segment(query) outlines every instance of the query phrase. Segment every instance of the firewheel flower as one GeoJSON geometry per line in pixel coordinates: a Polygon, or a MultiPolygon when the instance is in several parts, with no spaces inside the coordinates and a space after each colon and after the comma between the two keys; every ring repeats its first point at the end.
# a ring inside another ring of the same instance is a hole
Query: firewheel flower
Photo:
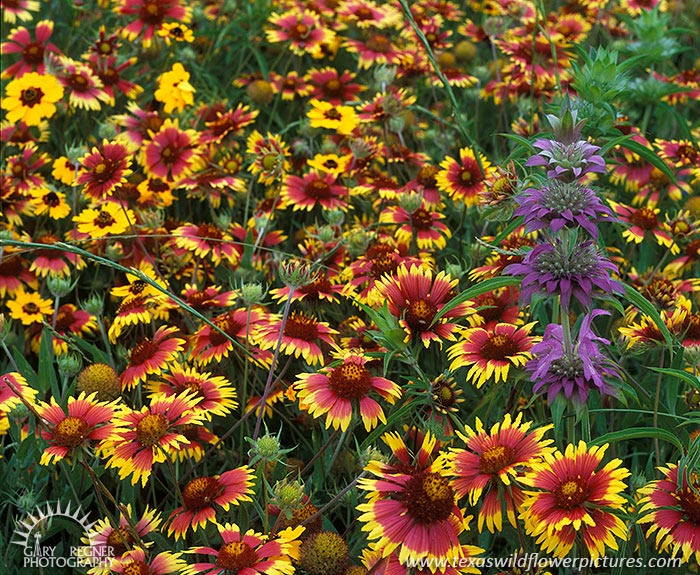
{"type": "Polygon", "coordinates": [[[210,556],[210,561],[193,563],[182,570],[182,575],[221,575],[231,573],[242,575],[292,575],[295,571],[294,561],[299,559],[301,542],[299,538],[305,528],[301,526],[283,529],[272,538],[250,530],[243,533],[238,525],[227,523],[216,525],[223,542],[215,547],[197,547],[190,549],[187,553],[210,556]]]}
{"type": "Polygon", "coordinates": [[[365,470],[376,477],[361,478],[357,487],[368,492],[368,502],[358,505],[363,531],[367,531],[371,546],[381,551],[384,557],[398,549],[400,563],[405,564],[407,560],[435,557],[451,559],[461,555],[459,534],[467,528],[467,522],[456,502],[456,493],[450,484],[445,459],[440,457],[431,462],[437,439],[427,432],[417,453],[412,457],[405,443],[398,434],[388,433],[383,436],[383,440],[390,448],[398,464],[392,465],[371,460],[365,470]]]}
{"type": "Polygon", "coordinates": [[[122,388],[131,389],[141,381],[145,381],[148,375],[156,374],[161,375],[169,362],[173,361],[184,348],[185,340],[176,337],[179,328],[163,326],[157,330],[152,339],[145,338],[135,345],[131,353],[128,365],[120,377],[122,388]]]}
{"type": "Polygon", "coordinates": [[[6,97],[0,101],[0,107],[7,111],[6,119],[10,122],[16,123],[22,120],[28,126],[39,126],[43,119],[52,117],[56,111],[56,103],[62,99],[64,94],[64,88],[54,76],[41,74],[34,72],[29,72],[18,78],[11,81],[6,88],[6,97]]]}
{"type": "Polygon", "coordinates": [[[190,442],[182,433],[182,426],[200,423],[205,419],[204,413],[194,411],[194,407],[200,402],[200,398],[187,391],[177,396],[156,395],[151,400],[150,405],[142,407],[140,411],[126,411],[115,421],[116,431],[100,445],[100,450],[109,458],[105,467],[116,467],[119,471],[119,478],[124,479],[132,474],[131,484],[135,485],[140,480],[142,486],[146,485],[154,464],[164,462],[170,454],[190,442]]]}
{"type": "Polygon", "coordinates": [[[451,279],[444,271],[434,275],[432,271],[423,269],[415,265],[407,266],[402,263],[393,275],[386,275],[376,283],[368,298],[371,305],[380,304],[386,302],[390,313],[399,320],[399,324],[406,333],[405,342],[419,340],[427,348],[431,341],[454,340],[458,325],[449,321],[470,314],[473,310],[469,303],[461,303],[452,307],[437,319],[437,315],[454,296],[454,290],[459,280],[451,279]]]}
{"type": "Polygon", "coordinates": [[[231,504],[239,505],[241,501],[251,501],[252,487],[255,475],[250,468],[244,466],[215,476],[197,477],[189,481],[182,490],[182,494],[184,505],[174,510],[168,520],[168,535],[175,534],[176,540],[184,536],[190,528],[194,531],[199,527],[203,527],[209,522],[215,521],[217,510],[227,511],[231,504]]]}
{"type": "Polygon", "coordinates": [[[77,183],[83,185],[83,193],[90,198],[97,200],[105,200],[116,187],[126,182],[128,177],[132,172],[129,168],[131,164],[131,156],[127,148],[120,143],[104,140],[99,147],[93,147],[90,152],[80,159],[80,167],[78,173],[77,183]]]}
{"type": "Polygon", "coordinates": [[[523,367],[532,356],[531,351],[535,343],[540,338],[529,334],[536,322],[519,326],[500,322],[491,328],[485,329],[481,327],[468,328],[463,332],[463,340],[448,348],[448,357],[451,361],[450,368],[453,371],[463,366],[471,366],[466,378],[480,388],[490,379],[494,377],[495,382],[506,381],[511,367],[523,367]]]}
{"type": "Polygon", "coordinates": [[[298,375],[295,387],[301,408],[315,417],[326,415],[326,427],[346,431],[352,419],[354,406],[356,407],[367,431],[373,429],[379,421],[386,423],[383,411],[378,402],[369,395],[374,392],[392,405],[401,394],[401,389],[397,384],[382,377],[373,376],[367,367],[368,358],[358,353],[347,352],[338,366],[325,368],[317,373],[306,373],[298,375]]]}
{"type": "Polygon", "coordinates": [[[91,441],[106,439],[114,430],[115,404],[96,401],[96,393],[89,394],[81,393],[78,398],[69,397],[66,411],[56,401],[52,396],[50,404],[42,403],[38,405],[37,410],[42,419],[48,424],[49,429],[41,432],[42,438],[48,442],[49,446],[44,451],[40,460],[40,465],[48,465],[70,456],[91,441]]]}
{"type": "Polygon", "coordinates": [[[170,71],[165,72],[158,77],[158,87],[154,94],[155,99],[160,102],[164,103],[164,113],[169,114],[175,110],[181,113],[186,105],[193,105],[195,88],[189,83],[190,75],[179,62],[175,62],[170,71]]]}
{"type": "Polygon", "coordinates": [[[530,431],[531,422],[522,423],[522,412],[513,421],[507,413],[502,422],[496,423],[489,431],[477,417],[475,431],[466,426],[467,436],[457,433],[460,438],[466,445],[466,449],[452,449],[449,458],[452,477],[451,484],[460,498],[467,496],[470,505],[476,507],[484,493],[484,497],[479,507],[478,528],[481,532],[484,524],[490,532],[500,531],[502,527],[503,507],[511,526],[516,527],[516,513],[524,498],[522,479],[525,473],[532,469],[533,464],[540,462],[545,454],[552,453],[555,449],[549,446],[554,440],[543,438],[544,434],[554,426],[549,425],[530,431]]]}
{"type": "Polygon", "coordinates": [[[637,522],[641,524],[650,524],[645,535],[648,540],[656,533],[655,546],[660,553],[671,552],[673,557],[681,553],[683,563],[700,563],[700,498],[698,494],[700,486],[697,475],[684,471],[683,478],[679,477],[679,469],[677,464],[670,464],[666,467],[659,468],[663,475],[662,479],[653,481],[639,491],[644,495],[639,504],[641,518],[637,522]]]}
{"type": "Polygon", "coordinates": [[[476,205],[479,201],[479,196],[487,191],[486,182],[496,173],[496,169],[482,154],[478,155],[481,163],[481,169],[477,161],[475,153],[471,148],[462,148],[459,152],[459,159],[448,157],[440,163],[441,170],[436,178],[438,188],[449,195],[455,202],[461,201],[468,206],[476,205]]]}
{"type": "Polygon", "coordinates": [[[11,372],[0,376],[0,412],[9,412],[24,401],[33,403],[38,392],[29,386],[25,378],[17,372],[11,372]]]}
{"type": "Polygon", "coordinates": [[[577,446],[569,444],[564,453],[544,454],[545,463],[534,465],[534,469],[522,480],[533,489],[526,492],[520,516],[524,521],[527,534],[534,537],[544,552],[563,557],[569,553],[579,532],[592,559],[605,555],[606,547],[618,550],[616,539],[627,539],[627,527],[618,515],[626,501],[622,494],[626,487],[623,480],[630,475],[628,470],[620,466],[622,461],[616,458],[599,468],[608,445],[588,447],[582,440],[577,446]]]}

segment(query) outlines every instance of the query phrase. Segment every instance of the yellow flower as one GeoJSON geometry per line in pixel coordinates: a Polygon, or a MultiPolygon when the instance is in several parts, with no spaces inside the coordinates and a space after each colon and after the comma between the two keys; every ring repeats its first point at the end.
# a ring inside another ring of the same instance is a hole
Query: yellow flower
{"type": "Polygon", "coordinates": [[[89,208],[84,210],[78,215],[73,218],[73,222],[78,224],[77,228],[79,232],[87,234],[93,239],[115,234],[120,234],[127,230],[131,224],[135,223],[135,218],[133,212],[127,209],[126,211],[119,205],[112,203],[106,203],[95,209],[89,208]]]}
{"type": "Polygon", "coordinates": [[[60,156],[53,161],[52,177],[69,186],[74,185],[76,176],[76,164],[71,162],[66,156],[60,156]]]}
{"type": "Polygon", "coordinates": [[[35,208],[35,215],[39,216],[47,214],[51,219],[58,220],[65,218],[70,213],[71,209],[66,200],[66,195],[60,192],[56,192],[47,188],[36,188],[30,191],[31,197],[30,203],[35,208]]]}
{"type": "Polygon", "coordinates": [[[194,96],[195,89],[189,82],[190,75],[181,64],[176,62],[173,66],[171,70],[160,75],[158,79],[158,88],[155,92],[154,96],[157,101],[164,103],[164,109],[165,113],[170,113],[177,108],[178,112],[182,112],[186,104],[190,105],[194,103],[194,96]]]}
{"type": "Polygon", "coordinates": [[[170,45],[170,41],[174,40],[177,42],[185,42],[192,43],[194,40],[194,35],[192,30],[185,25],[177,22],[171,22],[167,23],[163,23],[162,27],[157,32],[157,34],[165,39],[166,44],[170,45]]]}
{"type": "Polygon", "coordinates": [[[350,135],[357,126],[359,122],[357,115],[352,107],[332,104],[327,102],[312,99],[310,103],[312,108],[307,114],[311,127],[317,127],[335,130],[339,135],[350,135]]]}
{"type": "Polygon", "coordinates": [[[15,299],[7,302],[7,305],[10,310],[10,316],[14,319],[20,320],[23,325],[29,325],[42,322],[44,316],[50,316],[53,312],[53,306],[51,300],[42,298],[37,292],[28,293],[23,290],[19,290],[16,294],[15,299]]]}
{"type": "Polygon", "coordinates": [[[29,126],[38,126],[43,118],[50,118],[56,113],[55,103],[62,99],[64,92],[64,88],[54,76],[41,74],[34,72],[29,72],[12,81],[7,85],[6,96],[0,103],[1,108],[7,110],[7,120],[14,123],[23,121],[29,126]]]}

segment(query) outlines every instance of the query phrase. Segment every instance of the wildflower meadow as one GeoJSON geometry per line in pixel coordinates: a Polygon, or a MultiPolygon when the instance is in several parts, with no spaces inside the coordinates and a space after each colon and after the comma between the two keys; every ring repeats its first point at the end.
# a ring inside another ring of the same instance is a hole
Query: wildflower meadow
{"type": "Polygon", "coordinates": [[[0,213],[0,569],[2,574],[180,575],[591,575],[700,574],[700,0],[2,0],[0,213]]]}

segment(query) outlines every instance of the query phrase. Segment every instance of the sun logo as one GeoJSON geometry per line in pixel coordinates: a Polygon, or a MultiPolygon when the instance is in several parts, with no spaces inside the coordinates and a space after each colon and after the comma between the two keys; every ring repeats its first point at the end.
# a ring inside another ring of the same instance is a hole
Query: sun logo
{"type": "Polygon", "coordinates": [[[54,507],[51,503],[47,503],[22,519],[17,524],[14,538],[12,542],[23,547],[24,567],[51,567],[75,566],[79,563],[84,564],[86,559],[80,551],[81,547],[70,547],[62,551],[68,555],[57,557],[57,546],[43,545],[41,540],[50,530],[54,521],[59,517],[77,524],[83,533],[87,533],[98,522],[90,520],[88,513],[83,513],[80,504],[72,510],[70,501],[64,509],[58,501],[54,507]]]}

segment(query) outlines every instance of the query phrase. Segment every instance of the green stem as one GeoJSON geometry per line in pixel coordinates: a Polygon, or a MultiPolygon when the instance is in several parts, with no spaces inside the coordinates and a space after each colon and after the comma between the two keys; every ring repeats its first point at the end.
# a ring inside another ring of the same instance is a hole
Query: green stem
{"type": "Polygon", "coordinates": [[[260,407],[252,440],[256,441],[259,435],[266,401],[271,391],[274,373],[275,368],[278,360],[285,328],[291,307],[291,303],[295,290],[295,286],[290,286],[290,291],[285,303],[278,337],[271,365],[268,374],[264,390],[260,403],[260,407]]]}

